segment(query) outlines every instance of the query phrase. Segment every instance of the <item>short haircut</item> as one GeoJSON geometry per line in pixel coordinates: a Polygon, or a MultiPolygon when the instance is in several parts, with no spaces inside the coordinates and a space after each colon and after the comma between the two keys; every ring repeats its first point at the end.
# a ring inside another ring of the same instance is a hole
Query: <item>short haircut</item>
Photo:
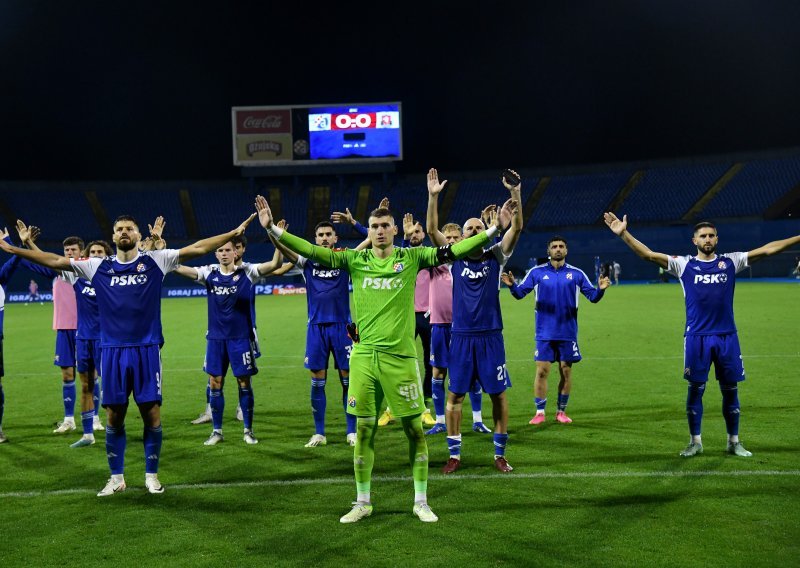
{"type": "Polygon", "coordinates": [[[370,213],[369,217],[379,217],[388,216],[393,218],[393,213],[392,215],[391,211],[387,208],[380,207],[375,209],[370,213]]]}
{"type": "Polygon", "coordinates": [[[74,245],[78,245],[79,249],[83,251],[84,245],[84,241],[79,237],[75,236],[71,236],[64,239],[62,243],[63,247],[71,246],[74,245]]]}
{"type": "Polygon", "coordinates": [[[82,254],[85,258],[89,256],[89,251],[91,247],[97,245],[101,246],[104,250],[107,256],[111,256],[113,253],[113,249],[107,241],[103,240],[94,240],[89,242],[82,254]]]}
{"type": "Polygon", "coordinates": [[[553,242],[559,241],[564,242],[565,246],[567,246],[567,240],[562,236],[558,235],[554,235],[548,240],[547,245],[548,250],[550,246],[553,242]]]}
{"type": "Polygon", "coordinates": [[[455,223],[447,223],[442,227],[441,232],[444,233],[448,231],[456,231],[460,233],[461,233],[462,229],[463,228],[459,225],[455,223]]]}
{"type": "Polygon", "coordinates": [[[315,236],[317,232],[320,228],[326,227],[330,228],[333,232],[335,235],[336,231],[336,230],[334,226],[331,222],[327,221],[320,221],[315,227],[314,232],[315,236]]]}
{"type": "Polygon", "coordinates": [[[238,244],[242,244],[242,248],[246,249],[247,245],[247,239],[243,233],[242,235],[238,235],[231,238],[229,241],[233,243],[234,247],[238,244]]]}
{"type": "Polygon", "coordinates": [[[138,230],[138,224],[134,217],[132,215],[124,214],[119,216],[115,219],[115,220],[113,224],[114,226],[118,223],[124,221],[128,221],[133,223],[137,228],[138,230]]]}
{"type": "Polygon", "coordinates": [[[703,221],[698,223],[694,226],[693,233],[694,234],[695,234],[700,230],[704,228],[709,228],[713,229],[716,234],[717,231],[716,226],[712,223],[708,221],[703,221]]]}

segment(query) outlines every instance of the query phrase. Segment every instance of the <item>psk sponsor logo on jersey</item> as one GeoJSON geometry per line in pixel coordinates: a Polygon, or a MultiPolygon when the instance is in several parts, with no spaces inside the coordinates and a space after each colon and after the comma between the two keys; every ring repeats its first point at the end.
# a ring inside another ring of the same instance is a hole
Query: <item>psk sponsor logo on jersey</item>
{"type": "Polygon", "coordinates": [[[139,272],[144,272],[146,269],[146,267],[144,263],[139,263],[136,267],[136,271],[139,272]]]}
{"type": "Polygon", "coordinates": [[[147,275],[141,274],[130,274],[132,275],[113,276],[110,281],[110,286],[117,286],[140,285],[146,283],[148,279],[147,275]]]}
{"type": "Polygon", "coordinates": [[[349,407],[354,408],[356,407],[356,398],[353,396],[349,396],[348,399],[348,403],[347,403],[349,407]]]}
{"type": "Polygon", "coordinates": [[[399,262],[398,263],[394,263],[393,268],[396,273],[402,272],[404,268],[404,264],[399,262]]]}
{"type": "Polygon", "coordinates": [[[338,277],[340,273],[340,269],[335,269],[329,270],[313,268],[312,271],[312,276],[321,278],[326,279],[330,279],[338,277]]]}
{"type": "Polygon", "coordinates": [[[365,277],[362,283],[362,289],[372,288],[373,289],[393,289],[402,288],[403,282],[398,278],[388,278],[378,277],[374,278],[370,277],[365,277]]]}
{"type": "Polygon", "coordinates": [[[90,296],[92,297],[96,296],[96,292],[94,288],[93,287],[89,287],[87,286],[82,289],[81,293],[84,295],[90,296]]]}
{"type": "Polygon", "coordinates": [[[237,290],[237,286],[225,287],[227,286],[213,286],[211,290],[212,294],[219,295],[231,295],[236,294],[237,290]]]}
{"type": "Polygon", "coordinates": [[[573,279],[573,274],[570,272],[566,274],[566,279],[571,280],[573,279]]]}
{"type": "MultiPolygon", "coordinates": [[[[461,276],[470,279],[479,279],[485,277],[488,273],[490,268],[488,265],[484,265],[480,270],[474,271],[469,268],[465,267],[461,272],[461,276]]],[[[547,276],[544,277],[547,278],[547,276]]]]}
{"type": "Polygon", "coordinates": [[[703,284],[723,284],[727,282],[727,274],[722,273],[720,274],[713,274],[695,275],[694,284],[702,283],[703,284]]]}
{"type": "Polygon", "coordinates": [[[719,261],[717,266],[718,266],[719,269],[725,269],[726,265],[724,261],[719,261]]]}

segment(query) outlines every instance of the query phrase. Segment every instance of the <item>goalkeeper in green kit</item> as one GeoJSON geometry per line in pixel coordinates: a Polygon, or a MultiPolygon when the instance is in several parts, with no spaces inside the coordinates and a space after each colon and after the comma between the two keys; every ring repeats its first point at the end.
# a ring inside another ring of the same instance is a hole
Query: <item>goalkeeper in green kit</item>
{"type": "Polygon", "coordinates": [[[371,515],[370,487],[378,415],[385,397],[397,418],[401,419],[404,432],[408,439],[415,491],[413,512],[422,522],[434,522],[439,520],[427,503],[428,452],[421,417],[424,407],[421,379],[418,369],[414,339],[415,322],[414,289],[418,270],[447,263],[463,257],[492,240],[497,232],[507,227],[519,203],[509,199],[500,210],[492,209],[491,226],[484,232],[449,246],[400,248],[393,245],[397,229],[392,214],[388,209],[378,208],[370,213],[368,228],[372,249],[335,251],[314,245],[277,227],[265,198],[259,195],[255,201],[260,223],[281,245],[309,259],[329,267],[348,271],[351,277],[356,318],[355,343],[350,360],[350,382],[347,412],[357,417],[357,436],[354,451],[354,463],[357,497],[351,511],[339,519],[343,523],[353,523],[371,515]]]}

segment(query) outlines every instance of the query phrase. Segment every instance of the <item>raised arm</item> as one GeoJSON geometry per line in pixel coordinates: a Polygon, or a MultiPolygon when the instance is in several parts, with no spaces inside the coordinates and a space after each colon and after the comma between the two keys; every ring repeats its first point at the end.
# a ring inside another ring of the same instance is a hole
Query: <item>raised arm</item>
{"type": "Polygon", "coordinates": [[[281,268],[283,259],[279,248],[277,246],[271,261],[258,264],[256,267],[260,276],[265,276],[265,275],[273,273],[281,268]]]}
{"type": "Polygon", "coordinates": [[[490,214],[491,225],[488,229],[452,245],[447,245],[439,247],[436,254],[436,264],[442,264],[463,258],[475,250],[481,248],[493,238],[498,232],[504,228],[503,221],[496,210],[492,210],[490,214]]]}
{"type": "Polygon", "coordinates": [[[669,263],[669,256],[665,254],[652,251],[651,249],[633,237],[627,230],[627,217],[625,214],[621,220],[612,212],[606,212],[604,215],[604,220],[607,226],[611,229],[613,233],[621,237],[624,242],[642,259],[655,263],[664,268],[667,268],[669,263]]]}
{"type": "Polygon", "coordinates": [[[21,258],[57,271],[74,271],[68,258],[52,253],[46,252],[39,250],[32,250],[16,247],[9,243],[6,239],[8,233],[6,229],[5,231],[0,231],[1,236],[0,239],[0,249],[10,254],[15,254],[21,258]]]}
{"type": "MultiPolygon", "coordinates": [[[[285,257],[287,261],[293,265],[297,263],[298,259],[298,255],[292,251],[288,249],[275,238],[269,232],[268,235],[270,240],[276,248],[285,257]]],[[[276,224],[280,229],[284,230],[288,229],[288,225],[283,219],[276,223],[276,224]]]]}
{"type": "Polygon", "coordinates": [[[196,268],[188,266],[180,265],[172,272],[188,279],[196,281],[198,277],[198,272],[196,268]]]}
{"type": "MultiPolygon", "coordinates": [[[[0,269],[0,285],[3,286],[7,284],[22,259],[17,256],[13,256],[5,262],[0,269]]],[[[4,240],[5,242],[10,243],[10,239],[7,231],[0,230],[0,239],[4,240]]]]}
{"type": "Polygon", "coordinates": [[[773,241],[750,251],[747,254],[748,263],[751,264],[767,256],[770,256],[780,252],[796,244],[800,243],[800,235],[777,241],[773,241]]]}
{"type": "Polygon", "coordinates": [[[504,254],[510,256],[519,240],[524,224],[522,213],[521,194],[521,181],[515,185],[510,185],[506,180],[505,176],[501,176],[502,183],[510,193],[510,199],[501,207],[500,216],[504,215],[511,214],[511,228],[503,237],[501,246],[504,254]],[[511,207],[512,202],[517,203],[516,208],[511,207]]]}
{"type": "Polygon", "coordinates": [[[331,268],[339,268],[343,266],[340,255],[325,247],[313,245],[301,238],[293,235],[277,226],[273,221],[271,210],[265,198],[259,194],[256,198],[255,204],[260,223],[271,237],[291,251],[331,268]]]}
{"type": "Polygon", "coordinates": [[[246,228],[257,214],[252,214],[236,228],[230,232],[201,240],[194,243],[183,248],[178,251],[180,262],[201,256],[215,250],[236,236],[243,234],[246,228]]]}
{"type": "Polygon", "coordinates": [[[440,182],[438,176],[437,169],[431,168],[427,175],[428,201],[426,224],[427,233],[432,243],[436,246],[445,246],[447,243],[445,237],[441,232],[438,225],[438,195],[445,187],[447,180],[440,182]]]}
{"type": "Polygon", "coordinates": [[[525,293],[521,293],[520,289],[512,272],[508,271],[501,274],[501,281],[508,287],[511,294],[515,299],[522,299],[530,290],[526,291],[525,293]]]}
{"type": "Polygon", "coordinates": [[[363,237],[366,237],[368,233],[368,229],[359,223],[353,216],[348,208],[345,208],[345,212],[333,212],[330,217],[331,222],[339,224],[350,224],[357,233],[363,237]]]}

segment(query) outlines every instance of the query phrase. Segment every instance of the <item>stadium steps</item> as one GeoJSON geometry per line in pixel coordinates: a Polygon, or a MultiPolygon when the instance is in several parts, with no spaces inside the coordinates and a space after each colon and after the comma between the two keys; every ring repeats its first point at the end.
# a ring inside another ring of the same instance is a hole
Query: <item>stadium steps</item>
{"type": "Polygon", "coordinates": [[[540,178],[536,187],[524,204],[523,209],[523,218],[527,223],[531,218],[553,177],[545,176],[540,178]]]}
{"type": "Polygon", "coordinates": [[[198,229],[198,225],[194,211],[194,209],[189,191],[186,189],[179,189],[179,196],[180,204],[188,237],[192,239],[197,239],[199,234],[198,229]]]}
{"type": "Polygon", "coordinates": [[[273,187],[268,189],[267,188],[268,198],[268,202],[274,219],[279,220],[284,218],[282,210],[281,192],[279,187],[273,187]]]}
{"type": "Polygon", "coordinates": [[[788,216],[798,216],[800,213],[800,183],[792,189],[780,197],[765,210],[763,216],[765,220],[771,220],[784,218],[788,216]]]}
{"type": "Polygon", "coordinates": [[[371,190],[371,185],[365,184],[358,187],[356,202],[354,211],[351,211],[355,217],[355,219],[362,223],[367,223],[367,216],[369,209],[369,202],[371,190]]]}
{"type": "Polygon", "coordinates": [[[329,186],[316,186],[309,188],[309,197],[308,214],[306,226],[307,230],[307,236],[311,239],[314,235],[314,228],[319,221],[330,218],[331,202],[331,190],[329,186]]]}
{"type": "Polygon", "coordinates": [[[688,222],[697,217],[712,200],[718,194],[727,186],[743,168],[745,164],[739,162],[734,164],[696,201],[682,217],[680,221],[688,222]]]}
{"type": "Polygon", "coordinates": [[[603,216],[605,212],[614,212],[620,209],[624,202],[627,198],[646,175],[646,170],[638,170],[634,172],[626,183],[615,196],[604,211],[600,215],[598,221],[599,225],[604,223],[604,218],[603,216]]]}
{"type": "MultiPolygon", "coordinates": [[[[444,194],[444,198],[439,205],[439,213],[438,217],[440,228],[445,224],[442,220],[451,219],[450,214],[454,206],[460,185],[458,181],[448,182],[448,183],[443,191],[444,194]]],[[[421,221],[424,228],[426,225],[427,218],[421,221]]]]}
{"type": "Polygon", "coordinates": [[[96,192],[92,190],[87,190],[84,193],[99,227],[103,235],[113,235],[113,226],[108,215],[98,197],[96,192]]]}

